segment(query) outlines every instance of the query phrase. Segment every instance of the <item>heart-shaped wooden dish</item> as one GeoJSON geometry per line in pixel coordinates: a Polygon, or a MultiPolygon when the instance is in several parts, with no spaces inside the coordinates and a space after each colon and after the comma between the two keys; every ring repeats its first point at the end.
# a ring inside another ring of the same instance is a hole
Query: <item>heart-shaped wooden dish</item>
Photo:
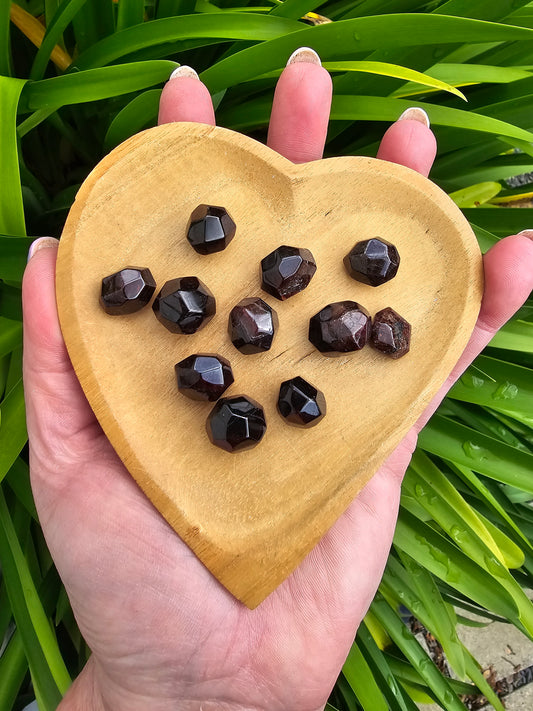
{"type": "Polygon", "coordinates": [[[254,140],[228,130],[194,123],[175,123],[144,131],[119,146],[94,169],[79,191],[62,235],[57,268],[57,297],[62,330],[75,369],[87,397],[106,434],[129,471],[163,516],[224,586],[251,608],[260,603],[295,567],[325,533],[404,436],[441,385],[467,343],[478,314],[482,291],[482,262],[476,239],[457,206],[429,180],[402,166],[362,157],[339,157],[297,166],[254,140]],[[203,352],[219,353],[231,361],[236,379],[226,395],[245,393],[264,405],[268,426],[266,435],[256,448],[231,455],[209,443],[204,424],[212,405],[193,402],[177,392],[173,365],[188,355],[203,352]],[[217,299],[217,314],[205,328],[190,336],[171,334],[157,321],[151,308],[124,317],[109,317],[98,304],[102,278],[129,265],[150,268],[159,288],[170,278],[197,275],[211,290],[217,299]],[[307,340],[309,318],[330,302],[354,299],[373,314],[390,305],[412,324],[411,352],[395,361],[369,347],[338,358],[325,358],[307,340]],[[281,244],[310,248],[319,268],[307,289],[283,303],[260,291],[259,260],[281,244]],[[271,350],[261,355],[243,355],[232,346],[227,333],[228,312],[240,299],[259,295],[277,311],[280,325],[271,350]],[[353,281],[344,270],[343,258],[357,241],[379,235],[397,245],[402,260],[397,277],[376,289],[353,281]],[[280,382],[299,374],[325,393],[328,409],[325,419],[312,429],[291,428],[275,411],[280,382]],[[200,257],[186,241],[186,226],[192,210],[200,203],[225,206],[237,224],[237,234],[225,252],[200,257]]]}

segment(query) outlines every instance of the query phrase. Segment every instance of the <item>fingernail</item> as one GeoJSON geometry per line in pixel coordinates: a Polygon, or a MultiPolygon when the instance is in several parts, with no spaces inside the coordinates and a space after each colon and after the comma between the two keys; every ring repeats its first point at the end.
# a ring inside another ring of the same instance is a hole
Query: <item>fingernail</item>
{"type": "Polygon", "coordinates": [[[191,67],[186,65],[181,65],[171,73],[169,80],[176,78],[183,77],[191,77],[199,79],[197,72],[191,67]]]}
{"type": "Polygon", "coordinates": [[[300,62],[306,62],[315,64],[321,67],[321,61],[319,56],[312,48],[306,47],[300,47],[293,52],[289,58],[287,62],[287,66],[293,63],[300,62]]]}
{"type": "Polygon", "coordinates": [[[522,231],[518,234],[518,235],[526,237],[531,240],[533,240],[533,229],[527,229],[522,231]]]}
{"type": "Polygon", "coordinates": [[[51,237],[42,237],[33,241],[29,248],[28,257],[28,261],[34,256],[36,252],[44,248],[57,247],[60,241],[51,237]]]}
{"type": "Polygon", "coordinates": [[[422,109],[418,107],[411,107],[406,110],[399,116],[398,121],[403,120],[415,120],[425,124],[429,129],[430,125],[429,115],[422,109]]]}

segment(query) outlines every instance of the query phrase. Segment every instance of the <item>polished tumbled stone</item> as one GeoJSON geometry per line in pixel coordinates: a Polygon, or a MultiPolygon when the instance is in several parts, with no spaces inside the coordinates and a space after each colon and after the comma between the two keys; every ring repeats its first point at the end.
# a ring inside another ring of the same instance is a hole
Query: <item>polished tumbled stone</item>
{"type": "Polygon", "coordinates": [[[394,245],[380,238],[373,238],[365,241],[358,242],[344,258],[344,263],[348,272],[352,278],[362,283],[372,286],[380,286],[395,277],[400,263],[399,253],[394,245]]]}
{"type": "Polygon", "coordinates": [[[207,419],[206,428],[210,441],[215,445],[229,452],[236,452],[251,448],[257,445],[265,434],[266,428],[266,421],[262,406],[254,400],[244,395],[234,396],[235,397],[222,398],[217,402],[207,419]]]}
{"type": "Polygon", "coordinates": [[[281,246],[261,260],[262,284],[263,290],[282,301],[287,299],[306,288],[316,271],[316,264],[313,256],[308,249],[285,246],[281,246]]]}
{"type": "Polygon", "coordinates": [[[184,277],[167,281],[155,299],[153,305],[154,312],[159,321],[171,332],[179,334],[193,334],[205,325],[214,316],[216,309],[215,298],[208,288],[196,277],[184,277]]]}
{"type": "Polygon", "coordinates": [[[241,300],[230,312],[228,323],[228,332],[233,345],[244,354],[254,354],[268,351],[271,347],[275,332],[278,327],[278,318],[275,310],[259,297],[252,297],[241,300]]]}
{"type": "Polygon", "coordinates": [[[194,400],[214,402],[220,398],[227,389],[234,381],[231,365],[227,359],[219,355],[202,353],[191,355],[175,365],[178,390],[187,397],[194,400]]]}
{"type": "Polygon", "coordinates": [[[285,419],[289,423],[296,426],[308,428],[317,424],[322,420],[326,413],[326,401],[323,393],[300,376],[297,376],[281,383],[277,407],[279,412],[285,419]]]}
{"type": "Polygon", "coordinates": [[[376,313],[373,322],[370,343],[373,347],[392,358],[397,359],[405,355],[410,350],[411,325],[402,317],[396,312],[392,308],[388,307],[376,313]]]}
{"type": "Polygon", "coordinates": [[[311,318],[309,328],[309,340],[317,349],[326,355],[340,355],[344,353],[359,350],[363,348],[370,336],[371,328],[371,319],[367,310],[357,303],[352,301],[342,301],[329,304],[311,318]]]}
{"type": "Polygon", "coordinates": [[[124,315],[133,313],[138,311],[148,304],[155,291],[156,283],[149,269],[129,266],[102,279],[100,303],[104,310],[111,315],[124,315]]]}
{"type": "Polygon", "coordinates": [[[224,207],[201,204],[192,212],[187,228],[187,238],[192,247],[199,253],[203,255],[211,254],[224,250],[233,238],[236,231],[235,223],[224,207]]]}

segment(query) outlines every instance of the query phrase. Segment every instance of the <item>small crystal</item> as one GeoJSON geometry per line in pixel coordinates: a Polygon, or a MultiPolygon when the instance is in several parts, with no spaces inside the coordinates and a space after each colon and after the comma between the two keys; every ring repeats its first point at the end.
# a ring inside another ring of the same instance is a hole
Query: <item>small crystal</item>
{"type": "Polygon", "coordinates": [[[358,242],[344,259],[344,263],[351,277],[362,283],[373,286],[381,285],[392,279],[396,275],[400,262],[399,253],[394,245],[380,238],[374,238],[358,242]]]}
{"type": "Polygon", "coordinates": [[[278,326],[278,318],[275,310],[259,297],[242,299],[231,311],[229,316],[228,331],[233,345],[244,354],[253,354],[265,352],[271,348],[275,332],[278,326]]]}
{"type": "Polygon", "coordinates": [[[309,340],[318,350],[327,355],[339,355],[343,353],[359,350],[364,347],[370,335],[371,327],[371,319],[367,310],[357,303],[352,301],[342,301],[329,304],[311,318],[309,328],[309,340]]]}
{"type": "Polygon", "coordinates": [[[261,261],[262,279],[262,289],[280,300],[285,300],[305,289],[316,271],[316,264],[313,256],[308,249],[285,246],[280,246],[261,261]]]}
{"type": "Polygon", "coordinates": [[[326,415],[326,401],[323,393],[301,377],[298,376],[283,382],[280,387],[278,402],[278,410],[288,423],[301,427],[308,428],[317,424],[326,415]]]}
{"type": "Polygon", "coordinates": [[[215,298],[208,288],[196,277],[183,277],[175,279],[166,282],[153,302],[153,310],[159,321],[171,332],[181,334],[190,334],[194,333],[204,326],[214,316],[216,309],[215,298]]]}
{"type": "Polygon", "coordinates": [[[233,238],[236,231],[235,223],[224,207],[201,204],[192,212],[187,229],[187,238],[192,247],[199,253],[203,255],[211,254],[224,250],[233,238]]]}
{"type": "Polygon", "coordinates": [[[102,279],[100,303],[104,310],[111,315],[121,315],[130,314],[138,311],[148,304],[155,291],[156,283],[149,269],[129,266],[102,279]]]}
{"type": "Polygon", "coordinates": [[[226,398],[220,398],[207,418],[206,427],[210,441],[215,445],[229,452],[241,451],[256,446],[265,434],[266,428],[266,421],[262,406],[254,400],[243,395],[226,398]]]}
{"type": "Polygon", "coordinates": [[[407,353],[410,348],[410,342],[411,328],[410,324],[391,308],[388,307],[376,313],[373,322],[370,340],[371,345],[378,350],[394,359],[398,359],[407,353]]]}
{"type": "Polygon", "coordinates": [[[219,399],[226,390],[234,381],[232,370],[229,361],[220,355],[204,353],[200,354],[193,354],[175,365],[178,389],[181,393],[193,400],[208,401],[214,402],[219,399]]]}

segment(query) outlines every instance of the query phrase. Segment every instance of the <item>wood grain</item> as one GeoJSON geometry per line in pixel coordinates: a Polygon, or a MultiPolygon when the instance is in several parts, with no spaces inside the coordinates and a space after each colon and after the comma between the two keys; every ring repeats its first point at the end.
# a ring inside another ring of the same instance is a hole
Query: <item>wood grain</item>
{"type": "Polygon", "coordinates": [[[119,146],[96,167],[82,186],[64,228],[57,265],[57,298],[62,330],[75,369],[92,408],[121,459],[151,501],[221,583],[249,607],[255,607],[284,580],[325,533],[407,432],[445,379],[466,344],[477,317],[482,291],[482,261],[476,240],[461,212],[434,184],[407,168],[364,157],[339,157],[296,166],[256,141],[228,130],[194,123],[175,123],[144,131],[119,146]],[[216,352],[230,359],[236,379],[226,395],[247,394],[264,405],[268,426],[263,442],[253,449],[232,455],[210,445],[204,426],[211,405],[193,402],[177,392],[173,364],[195,352],[216,352]],[[170,278],[196,275],[213,291],[217,301],[217,315],[194,336],[172,335],[156,319],[150,306],[126,317],[108,317],[97,303],[102,278],[128,265],[150,268],[159,288],[170,278]],[[351,299],[360,303],[373,314],[390,305],[412,324],[411,352],[397,361],[368,348],[339,358],[324,357],[307,341],[308,319],[329,302],[351,299]],[[260,290],[259,261],[280,244],[310,248],[319,267],[307,290],[282,303],[260,290]],[[278,312],[280,324],[272,349],[264,354],[244,356],[232,346],[227,333],[228,312],[241,298],[259,295],[278,312]],[[347,276],[342,259],[357,241],[379,235],[397,245],[402,261],[395,280],[376,288],[360,284],[347,276]],[[319,426],[306,430],[288,426],[275,410],[280,382],[299,374],[325,392],[329,412],[319,426]],[[184,234],[191,211],[200,203],[225,206],[237,224],[237,234],[225,252],[201,257],[189,245],[184,234]]]}

